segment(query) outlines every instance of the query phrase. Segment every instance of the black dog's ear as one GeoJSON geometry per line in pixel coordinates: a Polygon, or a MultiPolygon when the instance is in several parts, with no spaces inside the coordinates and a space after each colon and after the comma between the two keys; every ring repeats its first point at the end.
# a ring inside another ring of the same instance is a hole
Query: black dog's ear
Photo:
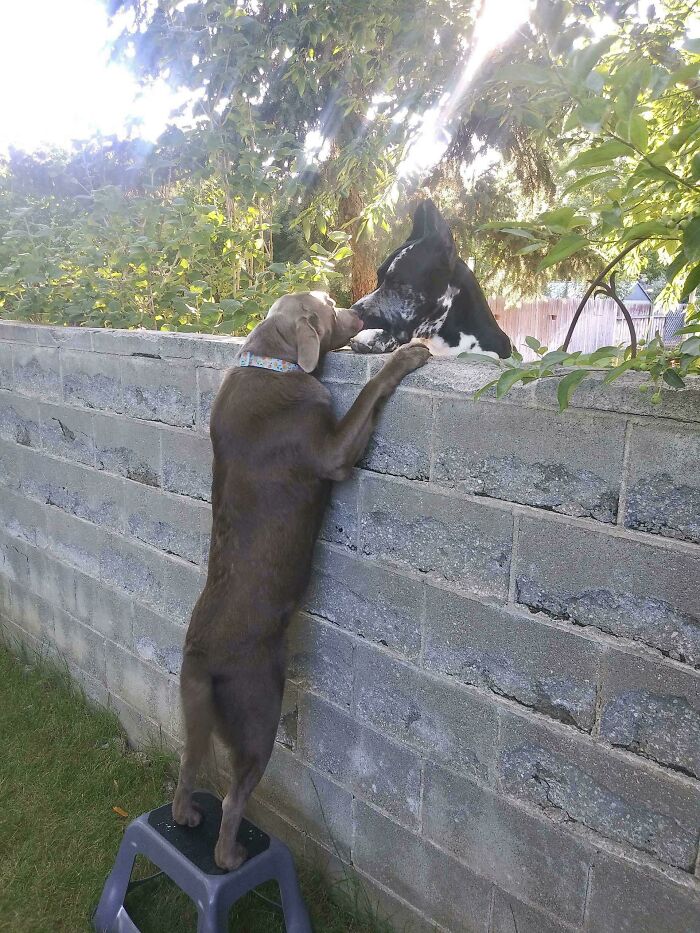
{"type": "Polygon", "coordinates": [[[421,201],[416,208],[413,219],[413,226],[408,238],[407,242],[411,242],[422,238],[427,233],[426,226],[426,201],[421,201]]]}
{"type": "Polygon", "coordinates": [[[431,199],[424,202],[425,206],[426,234],[436,236],[445,250],[450,270],[454,268],[457,258],[457,252],[456,247],[452,233],[446,221],[431,199]]]}

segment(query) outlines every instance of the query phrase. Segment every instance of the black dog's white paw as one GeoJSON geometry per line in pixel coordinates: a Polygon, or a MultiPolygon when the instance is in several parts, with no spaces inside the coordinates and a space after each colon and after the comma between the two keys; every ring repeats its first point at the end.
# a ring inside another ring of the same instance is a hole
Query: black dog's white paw
{"type": "Polygon", "coordinates": [[[388,353],[398,348],[399,342],[389,333],[381,329],[368,329],[362,331],[358,334],[350,341],[350,345],[353,350],[358,353],[388,353]]]}

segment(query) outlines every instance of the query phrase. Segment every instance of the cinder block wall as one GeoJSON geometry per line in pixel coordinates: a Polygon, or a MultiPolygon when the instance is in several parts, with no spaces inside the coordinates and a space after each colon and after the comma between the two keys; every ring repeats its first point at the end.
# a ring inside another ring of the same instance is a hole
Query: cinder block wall
{"type": "MultiPolygon", "coordinates": [[[[649,406],[630,378],[607,388],[585,383],[569,413],[558,415],[551,385],[522,390],[503,401],[471,401],[470,392],[492,374],[490,367],[434,361],[407,379],[386,410],[368,453],[352,480],[337,487],[318,551],[312,587],[290,633],[290,679],[275,753],[251,810],[253,817],[309,855],[332,851],[351,862],[400,927],[492,933],[616,932],[687,933],[700,929],[700,689],[700,388],[664,393],[660,406],[649,406]]],[[[0,497],[2,501],[0,612],[6,637],[62,656],[93,698],[114,708],[136,740],[157,733],[174,745],[181,733],[176,678],[185,626],[204,579],[210,517],[208,408],[235,351],[234,342],[206,337],[39,327],[0,324],[0,497]]],[[[341,412],[381,360],[341,353],[329,358],[323,375],[341,412]]]]}

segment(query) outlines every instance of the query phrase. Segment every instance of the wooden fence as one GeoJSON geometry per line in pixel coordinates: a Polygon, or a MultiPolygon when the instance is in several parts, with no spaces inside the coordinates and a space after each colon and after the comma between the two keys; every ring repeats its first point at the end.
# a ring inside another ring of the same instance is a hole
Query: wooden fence
{"type": "MultiPolygon", "coordinates": [[[[527,359],[532,359],[534,354],[524,343],[525,336],[532,336],[551,349],[562,345],[578,304],[579,299],[561,299],[543,298],[508,306],[504,297],[489,298],[489,303],[502,329],[506,331],[515,345],[527,359]]],[[[599,347],[629,343],[629,331],[624,318],[614,302],[608,298],[598,298],[589,301],[579,320],[569,348],[589,353],[599,347]]],[[[652,338],[658,330],[663,334],[666,313],[656,309],[648,302],[624,302],[636,326],[638,340],[652,338]]]]}

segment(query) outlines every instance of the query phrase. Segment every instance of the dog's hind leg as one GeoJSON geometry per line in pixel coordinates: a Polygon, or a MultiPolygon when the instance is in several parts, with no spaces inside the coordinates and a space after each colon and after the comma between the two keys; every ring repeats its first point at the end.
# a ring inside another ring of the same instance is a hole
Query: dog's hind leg
{"type": "Polygon", "coordinates": [[[245,861],[247,854],[243,846],[235,840],[248,798],[261,779],[272,752],[280,716],[283,685],[283,679],[273,664],[265,671],[254,666],[242,680],[228,679],[215,684],[215,697],[217,713],[217,730],[231,752],[232,782],[222,804],[222,822],[215,850],[215,862],[221,869],[234,870],[245,861]]]}
{"type": "Polygon", "coordinates": [[[174,821],[180,825],[197,826],[203,817],[191,799],[200,766],[207,752],[215,718],[211,675],[198,663],[186,655],[182,666],[180,682],[181,697],[186,734],[185,745],[182,755],[178,783],[172,808],[174,821]]]}

